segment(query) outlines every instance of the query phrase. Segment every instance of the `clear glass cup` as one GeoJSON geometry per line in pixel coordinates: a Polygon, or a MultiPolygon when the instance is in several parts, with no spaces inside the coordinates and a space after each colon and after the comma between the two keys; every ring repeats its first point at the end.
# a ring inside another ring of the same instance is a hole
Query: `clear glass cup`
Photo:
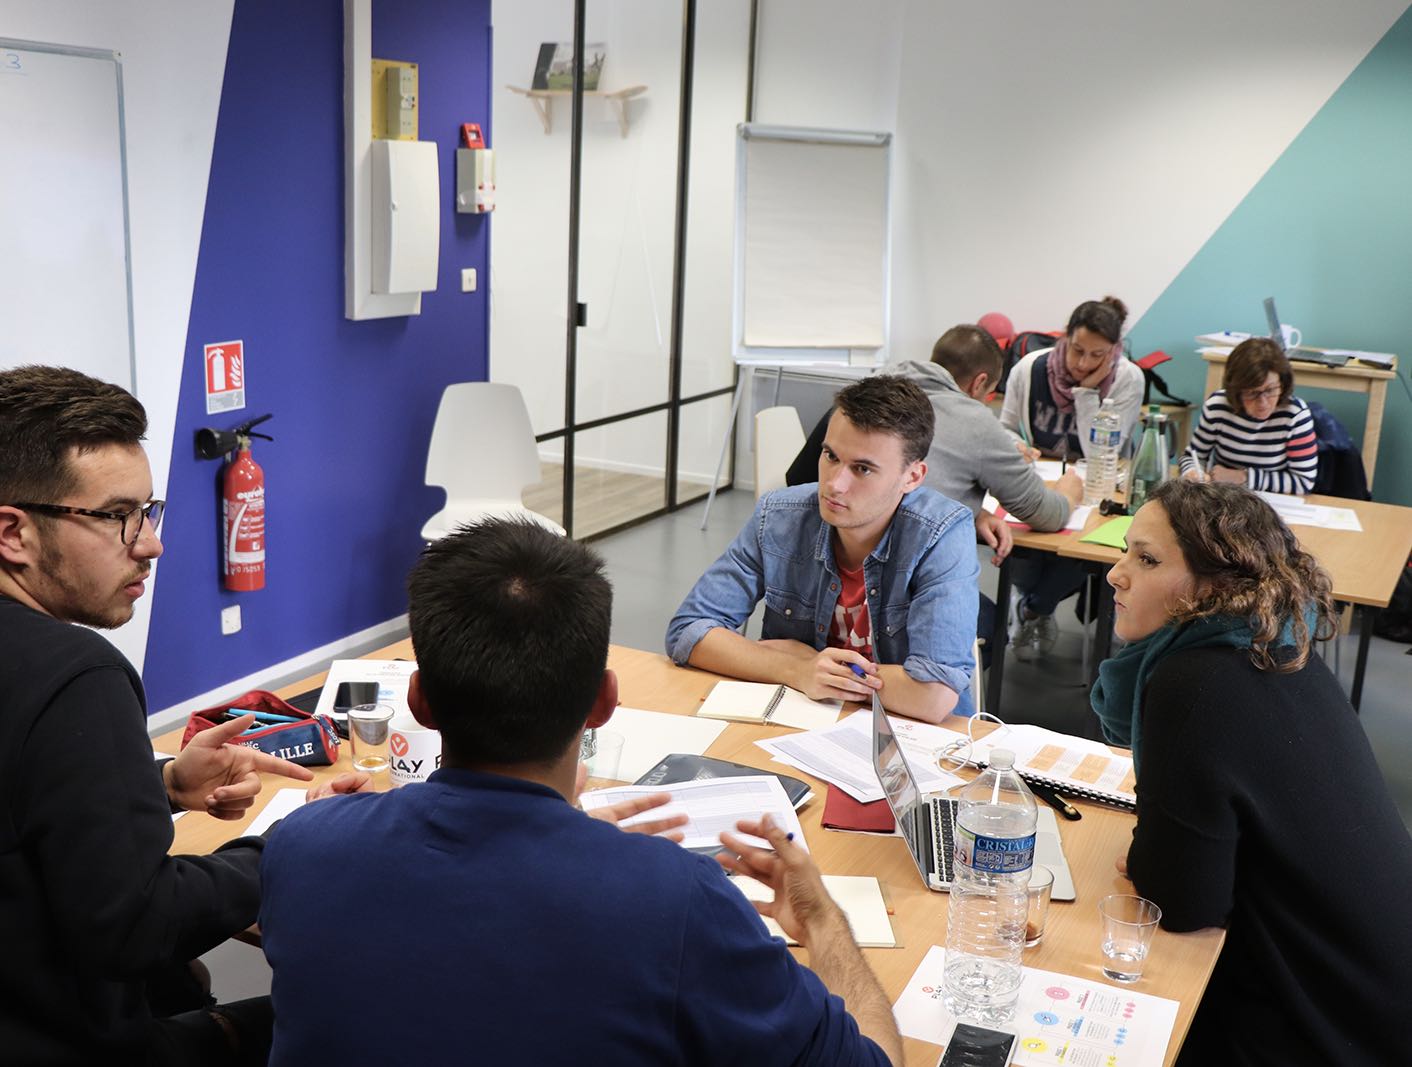
{"type": "Polygon", "coordinates": [[[594,733],[594,741],[591,753],[580,753],[587,771],[584,790],[588,791],[622,784],[619,775],[625,737],[620,733],[598,729],[594,733]]]}
{"type": "Polygon", "coordinates": [[[352,752],[352,761],[355,770],[374,774],[387,772],[390,768],[389,744],[390,736],[390,724],[394,712],[390,706],[379,704],[364,704],[350,708],[348,712],[348,731],[352,752]]]}
{"type": "Polygon", "coordinates": [[[1133,983],[1141,978],[1152,939],[1161,917],[1161,909],[1154,903],[1140,896],[1118,894],[1105,897],[1098,905],[1103,926],[1101,947],[1104,975],[1111,980],[1124,983],[1133,983]]]}
{"type": "Polygon", "coordinates": [[[1028,908],[1025,939],[1025,947],[1030,948],[1039,944],[1043,937],[1050,903],[1054,879],[1052,870],[1047,866],[1036,864],[1032,868],[1028,891],[1028,908]]]}

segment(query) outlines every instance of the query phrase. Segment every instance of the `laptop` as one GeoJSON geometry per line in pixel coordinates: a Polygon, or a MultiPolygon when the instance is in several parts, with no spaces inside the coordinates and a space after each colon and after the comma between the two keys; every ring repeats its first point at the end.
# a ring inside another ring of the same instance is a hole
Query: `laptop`
{"type": "MultiPolygon", "coordinates": [[[[954,870],[953,851],[958,800],[947,796],[921,797],[916,780],[875,691],[872,698],[872,756],[875,769],[900,833],[927,888],[941,893],[949,889],[954,870]]],[[[1054,876],[1052,900],[1070,901],[1076,897],[1072,876],[1064,856],[1055,812],[1043,805],[1039,809],[1034,862],[1051,868],[1054,876]]]]}
{"type": "Polygon", "coordinates": [[[1264,301],[1264,307],[1270,331],[1270,337],[1286,354],[1290,360],[1314,363],[1334,367],[1344,366],[1348,362],[1349,356],[1330,354],[1318,349],[1306,348],[1302,346],[1286,347],[1283,332],[1273,297],[1266,297],[1264,301]]]}

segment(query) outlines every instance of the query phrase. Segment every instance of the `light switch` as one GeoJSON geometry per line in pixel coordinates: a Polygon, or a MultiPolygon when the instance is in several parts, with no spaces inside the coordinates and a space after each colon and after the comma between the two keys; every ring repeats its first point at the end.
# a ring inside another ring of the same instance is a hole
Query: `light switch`
{"type": "Polygon", "coordinates": [[[221,609],[221,629],[222,635],[231,635],[240,631],[242,626],[240,605],[236,604],[221,609]]]}
{"type": "Polygon", "coordinates": [[[477,287],[477,272],[475,268],[463,268],[461,271],[461,288],[462,292],[474,292],[477,287]]]}

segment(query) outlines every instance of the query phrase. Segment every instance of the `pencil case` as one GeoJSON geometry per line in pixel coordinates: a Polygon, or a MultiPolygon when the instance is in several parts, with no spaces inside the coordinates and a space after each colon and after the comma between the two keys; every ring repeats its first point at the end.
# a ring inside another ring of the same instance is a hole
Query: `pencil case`
{"type": "Polygon", "coordinates": [[[332,722],[324,716],[315,716],[294,707],[268,691],[254,689],[220,706],[192,712],[181,740],[183,748],[199,733],[248,711],[283,717],[292,721],[257,723],[257,728],[238,735],[231,743],[245,745],[281,759],[305,766],[325,766],[337,761],[339,742],[332,722]]]}

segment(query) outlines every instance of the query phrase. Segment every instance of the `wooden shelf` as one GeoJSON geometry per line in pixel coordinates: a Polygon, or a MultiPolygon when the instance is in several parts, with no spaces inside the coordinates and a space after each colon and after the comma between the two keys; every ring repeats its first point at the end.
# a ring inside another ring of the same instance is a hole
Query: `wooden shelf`
{"type": "MultiPolygon", "coordinates": [[[[642,84],[611,91],[596,90],[583,92],[584,98],[595,97],[607,100],[614,108],[622,137],[627,137],[629,126],[626,101],[646,93],[647,87],[642,84]]],[[[528,98],[539,117],[546,135],[552,131],[552,102],[554,98],[572,96],[571,90],[552,90],[528,89],[508,84],[507,89],[528,98]]]]}

